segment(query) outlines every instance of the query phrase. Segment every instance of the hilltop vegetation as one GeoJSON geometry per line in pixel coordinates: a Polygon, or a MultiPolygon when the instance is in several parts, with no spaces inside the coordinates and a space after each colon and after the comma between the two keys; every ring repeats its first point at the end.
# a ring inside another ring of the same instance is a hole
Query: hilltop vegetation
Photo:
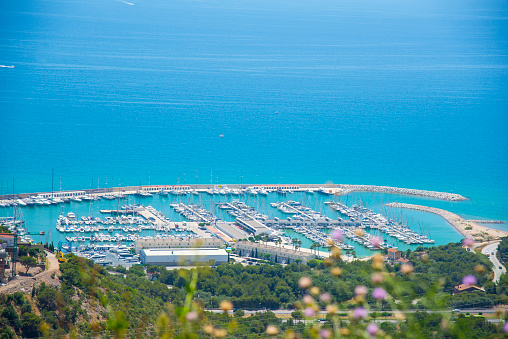
{"type": "MultiPolygon", "coordinates": [[[[213,324],[214,328],[227,328],[227,337],[270,337],[266,332],[267,325],[274,325],[279,332],[302,333],[306,337],[314,337],[311,327],[297,320],[305,315],[296,311],[288,321],[276,317],[272,312],[263,312],[244,318],[242,309],[273,309],[302,307],[302,297],[305,293],[300,284],[302,277],[309,277],[315,287],[330,294],[330,300],[315,299],[320,310],[334,303],[344,315],[358,305],[356,286],[364,286],[370,291],[377,286],[371,278],[375,272],[383,271],[389,281],[385,287],[394,300],[375,300],[369,292],[365,297],[365,307],[389,314],[398,309],[416,308],[427,309],[478,306],[489,306],[508,301],[508,277],[504,275],[497,287],[487,280],[491,277],[490,263],[485,256],[465,251],[459,243],[432,248],[421,248],[407,254],[414,266],[412,275],[404,274],[400,265],[376,267],[375,263],[359,261],[347,263],[338,260],[329,268],[330,263],[314,260],[307,264],[244,266],[240,264],[224,264],[214,269],[207,267],[190,270],[168,270],[163,267],[137,265],[127,269],[119,267],[112,273],[88,260],[67,254],[68,261],[61,264],[61,285],[59,289],[42,284],[28,294],[19,293],[0,296],[0,338],[52,336],[73,333],[78,337],[90,338],[95,336],[106,337],[113,333],[119,337],[175,337],[192,333],[194,337],[207,337],[206,324],[213,324]],[[479,285],[486,287],[486,292],[465,293],[452,297],[451,290],[468,274],[475,275],[479,285]],[[193,309],[218,308],[225,299],[231,301],[235,308],[234,317],[198,311],[194,322],[190,324],[186,317],[193,309]]],[[[450,319],[434,313],[419,312],[410,315],[397,326],[388,322],[380,324],[381,330],[395,338],[403,338],[408,331],[417,331],[424,338],[441,337],[447,331],[438,325],[450,319]]],[[[470,338],[488,338],[500,335],[500,328],[480,318],[470,318],[462,315],[453,319],[470,338]]],[[[332,329],[330,322],[324,322],[322,330],[332,329]]],[[[343,326],[349,326],[342,316],[339,323],[343,326]]]]}

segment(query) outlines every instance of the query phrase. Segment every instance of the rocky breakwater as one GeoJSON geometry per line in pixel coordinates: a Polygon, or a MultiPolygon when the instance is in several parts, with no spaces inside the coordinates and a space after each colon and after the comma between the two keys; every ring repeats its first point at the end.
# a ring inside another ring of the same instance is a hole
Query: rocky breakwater
{"type": "Polygon", "coordinates": [[[442,192],[432,191],[413,189],[393,187],[385,186],[363,185],[353,185],[340,184],[338,187],[338,194],[346,194],[355,191],[373,192],[382,193],[386,193],[399,194],[420,196],[429,197],[442,200],[457,201],[462,201],[468,199],[459,194],[442,192]]]}
{"type": "Polygon", "coordinates": [[[441,216],[455,228],[460,233],[465,237],[473,239],[480,242],[492,240],[507,236],[508,232],[493,229],[479,225],[474,221],[465,219],[454,213],[445,210],[432,207],[402,203],[394,202],[385,205],[394,208],[403,208],[417,210],[436,214],[441,216]]]}

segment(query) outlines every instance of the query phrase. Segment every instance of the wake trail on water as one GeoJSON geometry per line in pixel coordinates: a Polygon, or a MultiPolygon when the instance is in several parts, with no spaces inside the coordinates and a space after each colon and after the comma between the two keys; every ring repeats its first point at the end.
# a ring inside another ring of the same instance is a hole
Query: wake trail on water
{"type": "Polygon", "coordinates": [[[120,0],[116,0],[119,2],[129,5],[133,6],[134,4],[135,3],[131,3],[126,1],[120,0]]]}

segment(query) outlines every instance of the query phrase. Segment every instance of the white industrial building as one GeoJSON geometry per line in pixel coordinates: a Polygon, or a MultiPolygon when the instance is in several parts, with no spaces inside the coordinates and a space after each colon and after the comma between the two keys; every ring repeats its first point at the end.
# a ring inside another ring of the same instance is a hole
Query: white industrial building
{"type": "Polygon", "coordinates": [[[140,252],[140,260],[142,264],[165,266],[185,266],[208,265],[212,266],[228,262],[228,254],[225,249],[209,248],[181,248],[179,249],[142,249],[140,252]]]}
{"type": "Polygon", "coordinates": [[[285,263],[289,263],[297,261],[295,260],[300,260],[302,264],[307,264],[309,260],[317,258],[315,254],[310,253],[282,247],[279,247],[275,245],[264,244],[246,241],[240,241],[235,244],[236,249],[236,253],[240,256],[249,257],[255,257],[257,252],[258,257],[261,257],[261,254],[269,254],[272,261],[276,262],[285,263]]]}

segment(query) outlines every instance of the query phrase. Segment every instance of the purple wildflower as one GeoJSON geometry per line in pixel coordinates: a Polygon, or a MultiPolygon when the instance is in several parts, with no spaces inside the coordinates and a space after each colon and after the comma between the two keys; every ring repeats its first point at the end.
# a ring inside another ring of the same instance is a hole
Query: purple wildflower
{"type": "Polygon", "coordinates": [[[336,241],[341,241],[342,239],[342,231],[338,229],[336,229],[331,232],[331,234],[332,238],[336,241]]]}
{"type": "Polygon", "coordinates": [[[330,302],[332,297],[330,293],[326,292],[324,293],[320,296],[320,300],[325,303],[326,303],[330,302]]]}
{"type": "Polygon", "coordinates": [[[505,324],[503,328],[504,332],[508,332],[508,322],[506,323],[505,324]]]}
{"type": "Polygon", "coordinates": [[[367,317],[367,311],[365,309],[360,307],[361,308],[358,308],[354,309],[353,313],[353,317],[356,319],[363,319],[367,317]]]}
{"type": "Polygon", "coordinates": [[[385,299],[387,295],[386,291],[382,288],[378,287],[373,290],[372,295],[373,298],[379,300],[383,300],[385,299]]]}
{"type": "Polygon", "coordinates": [[[377,237],[372,237],[370,240],[370,244],[375,247],[378,248],[379,248],[382,243],[383,240],[381,238],[377,237]]]}
{"type": "Polygon", "coordinates": [[[471,275],[467,275],[463,278],[462,283],[463,284],[467,286],[475,285],[477,282],[477,280],[475,276],[471,275]]]}
{"type": "Polygon", "coordinates": [[[474,242],[474,240],[470,238],[464,238],[462,241],[463,245],[469,247],[473,246],[474,242]]]}
{"type": "Polygon", "coordinates": [[[368,333],[372,336],[374,336],[378,333],[379,329],[379,327],[374,323],[370,323],[367,327],[366,329],[368,333]]]}
{"type": "Polygon", "coordinates": [[[304,310],[304,313],[306,317],[311,317],[315,315],[315,310],[313,308],[309,307],[304,310]]]}
{"type": "Polygon", "coordinates": [[[327,329],[321,329],[319,333],[319,337],[325,339],[326,339],[330,338],[331,334],[331,331],[327,329]]]}

